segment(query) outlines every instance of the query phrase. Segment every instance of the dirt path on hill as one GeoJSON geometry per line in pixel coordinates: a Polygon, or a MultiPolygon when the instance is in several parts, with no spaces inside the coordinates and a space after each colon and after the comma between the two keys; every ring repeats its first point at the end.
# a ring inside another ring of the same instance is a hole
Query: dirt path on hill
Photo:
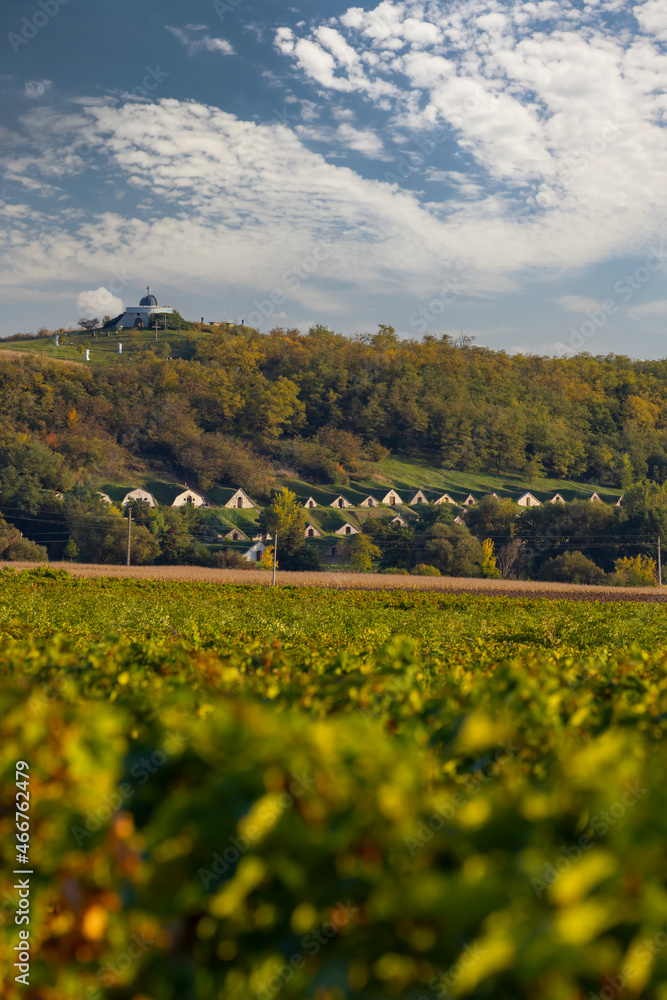
{"type": "MultiPolygon", "coordinates": [[[[279,586],[290,586],[361,590],[399,590],[462,593],[530,599],[541,598],[564,600],[615,602],[667,602],[667,588],[625,588],[526,581],[511,581],[482,579],[326,572],[295,572],[277,571],[276,581],[279,586]]],[[[146,566],[132,567],[69,563],[50,563],[51,568],[65,570],[75,577],[115,577],[132,579],[180,582],[203,582],[271,586],[271,572],[256,570],[218,570],[199,567],[175,566],[146,566]]],[[[36,568],[34,563],[0,563],[0,568],[7,567],[18,570],[36,568]]]]}

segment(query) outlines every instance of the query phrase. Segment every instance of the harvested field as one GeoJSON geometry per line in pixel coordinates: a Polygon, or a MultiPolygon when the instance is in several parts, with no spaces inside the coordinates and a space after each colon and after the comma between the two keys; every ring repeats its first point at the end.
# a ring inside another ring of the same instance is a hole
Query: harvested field
{"type": "MultiPolygon", "coordinates": [[[[283,586],[332,588],[340,590],[404,590],[478,594],[486,596],[505,596],[521,598],[545,598],[557,600],[616,602],[667,602],[667,591],[656,588],[629,587],[625,588],[526,581],[514,581],[451,577],[426,577],[403,575],[364,574],[329,572],[295,572],[277,571],[276,585],[283,586]]],[[[49,563],[52,569],[62,569],[76,577],[118,577],[130,579],[271,586],[272,573],[255,569],[243,570],[220,570],[191,566],[119,566],[70,563],[49,563]]],[[[0,568],[6,567],[19,570],[36,568],[34,563],[0,562],[0,568]]]]}

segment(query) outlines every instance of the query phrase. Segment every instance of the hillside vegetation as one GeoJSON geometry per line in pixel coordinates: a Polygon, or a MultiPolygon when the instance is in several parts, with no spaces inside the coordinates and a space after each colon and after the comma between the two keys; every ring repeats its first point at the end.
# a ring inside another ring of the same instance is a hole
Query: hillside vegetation
{"type": "MultiPolygon", "coordinates": [[[[33,357],[40,352],[58,353],[50,338],[2,345],[3,349],[26,350],[17,391],[29,393],[44,416],[39,383],[48,369],[50,389],[56,399],[54,431],[65,432],[72,402],[77,407],[78,425],[92,437],[123,444],[136,454],[159,443],[180,463],[193,441],[200,448],[191,472],[216,474],[212,434],[227,433],[260,447],[262,451],[323,482],[344,474],[363,457],[377,458],[373,446],[428,455],[436,466],[467,472],[520,470],[531,480],[544,474],[561,479],[582,478],[622,488],[630,478],[647,476],[662,483],[667,476],[667,361],[634,361],[617,355],[560,359],[506,354],[427,335],[421,342],[400,340],[389,326],[374,334],[349,339],[317,326],[306,335],[278,329],[264,335],[243,327],[189,330],[188,359],[167,360],[163,332],[156,346],[152,331],[127,331],[107,344],[101,336],[94,348],[90,367],[45,368],[33,357]],[[108,371],[101,373],[94,351],[114,346],[117,339],[125,339],[124,353],[108,371]],[[340,440],[314,440],[325,428],[352,433],[361,439],[369,454],[340,440]],[[157,437],[155,424],[165,424],[157,437]]],[[[3,367],[2,413],[30,421],[8,391],[16,369],[3,367]]],[[[59,356],[77,360],[77,349],[62,348],[59,356]]]]}
{"type": "MultiPolygon", "coordinates": [[[[374,488],[446,490],[461,504],[467,491],[490,492],[515,500],[528,488],[544,501],[556,490],[569,490],[566,500],[587,498],[595,488],[609,505],[646,479],[662,485],[667,477],[667,362],[640,362],[617,356],[564,359],[515,356],[427,335],[421,342],[399,340],[391,327],[349,339],[317,326],[306,334],[277,328],[264,336],[246,327],[198,328],[190,323],[178,357],[165,339],[156,344],[150,331],[126,332],[130,352],[89,363],[55,364],[46,354],[81,358],[72,346],[56,350],[50,337],[5,344],[0,352],[0,511],[30,538],[34,519],[60,516],[54,497],[61,493],[69,507],[61,523],[80,522],[80,537],[88,521],[103,518],[95,492],[100,489],[119,501],[130,486],[156,483],[193,486],[219,504],[226,488],[240,486],[262,505],[278,486],[289,486],[300,497],[317,494],[323,507],[344,489],[355,504],[374,488]]],[[[613,525],[601,515],[584,530],[589,547],[614,539],[653,545],[660,528],[637,515],[631,529],[621,530],[618,510],[613,525]]],[[[257,524],[257,514],[225,512],[213,536],[197,527],[200,540],[211,542],[234,524],[251,533],[257,524]]],[[[505,543],[520,533],[497,518],[479,527],[479,536],[505,543]]],[[[65,539],[41,531],[39,539],[53,556],[61,554],[65,539]]],[[[544,513],[531,534],[563,536],[544,513]]],[[[165,537],[184,525],[166,511],[159,529],[165,537]]],[[[359,529],[379,514],[354,512],[348,518],[359,529]]],[[[145,537],[144,558],[151,560],[158,552],[145,537]]],[[[324,531],[335,530],[330,514],[320,524],[324,531]]],[[[120,526],[114,522],[111,533],[120,545],[120,526]]]]}

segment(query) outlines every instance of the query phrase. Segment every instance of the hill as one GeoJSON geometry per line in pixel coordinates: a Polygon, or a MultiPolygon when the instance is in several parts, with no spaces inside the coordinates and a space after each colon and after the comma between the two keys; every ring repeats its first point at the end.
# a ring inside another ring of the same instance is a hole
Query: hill
{"type": "MultiPolygon", "coordinates": [[[[667,364],[616,357],[566,359],[513,356],[427,336],[422,342],[400,341],[386,325],[375,335],[349,339],[317,326],[306,335],[278,329],[264,335],[245,327],[192,327],[180,336],[146,331],[125,332],[122,355],[114,354],[115,337],[69,334],[59,349],[49,337],[0,344],[0,511],[29,535],[41,517],[40,538],[57,557],[76,521],[78,536],[85,544],[85,516],[100,524],[98,514],[84,512],[100,490],[118,502],[131,487],[142,486],[155,495],[163,512],[185,484],[204,494],[212,506],[195,525],[179,514],[159,515],[163,541],[172,530],[209,545],[219,544],[234,525],[250,538],[257,530],[257,510],[234,511],[223,505],[239,485],[260,505],[266,505],[274,488],[286,485],[302,499],[316,498],[311,522],[326,537],[347,521],[359,529],[390,509],[360,506],[367,494],[379,501],[391,487],[406,501],[402,513],[410,526],[417,515],[406,503],[418,488],[431,500],[446,491],[457,504],[492,492],[515,503],[527,490],[543,503],[558,491],[566,501],[598,495],[610,509],[621,494],[646,477],[660,484],[667,478],[667,364]],[[336,510],[330,505],[341,492],[353,506],[336,510]],[[66,512],[53,505],[59,493],[66,499],[66,512]]],[[[119,548],[117,525],[110,524],[113,552],[119,548]]],[[[513,537],[507,523],[497,537],[513,537]]],[[[597,533],[611,528],[597,518],[597,533]]],[[[608,545],[604,565],[614,565],[608,545]]],[[[146,539],[148,559],[153,543],[146,539]]]]}

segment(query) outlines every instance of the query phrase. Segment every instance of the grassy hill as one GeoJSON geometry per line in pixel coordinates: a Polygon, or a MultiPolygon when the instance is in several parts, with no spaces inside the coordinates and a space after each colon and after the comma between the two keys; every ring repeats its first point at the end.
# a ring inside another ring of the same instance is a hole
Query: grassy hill
{"type": "MultiPolygon", "coordinates": [[[[161,355],[186,360],[191,359],[195,353],[197,341],[210,335],[216,328],[191,323],[191,328],[186,330],[158,329],[157,336],[154,329],[113,331],[97,330],[95,335],[86,331],[70,331],[60,335],[61,347],[56,347],[54,335],[33,340],[17,341],[0,340],[0,351],[26,352],[58,360],[85,364],[85,348],[90,350],[90,364],[104,365],[128,363],[132,361],[134,355],[146,349],[157,350],[161,355]],[[118,342],[122,343],[122,354],[117,353],[118,342]]],[[[234,324],[220,324],[227,329],[234,330],[234,324]]]]}
{"type": "MultiPolygon", "coordinates": [[[[493,491],[500,497],[515,500],[528,491],[544,502],[559,491],[568,499],[588,499],[595,490],[606,503],[615,503],[619,495],[597,484],[544,478],[531,481],[519,474],[501,473],[464,474],[453,470],[440,469],[425,459],[392,456],[377,464],[376,476],[363,480],[352,480],[349,486],[317,485],[300,478],[281,475],[277,483],[292,490],[304,503],[311,495],[319,506],[307,512],[309,521],[325,534],[331,534],[346,521],[360,529],[368,519],[382,517],[394,510],[387,506],[364,508],[357,506],[369,493],[378,499],[392,487],[399,493],[404,503],[394,509],[408,522],[416,516],[416,510],[408,504],[417,489],[424,489],[428,499],[445,492],[461,503],[470,492],[477,499],[493,491]],[[340,494],[356,506],[339,510],[330,506],[340,494]]],[[[107,483],[100,488],[118,503],[130,489],[140,487],[149,491],[160,505],[169,505],[186,486],[163,474],[150,470],[137,473],[125,483],[107,483]]],[[[223,506],[229,495],[229,489],[244,485],[232,482],[209,490],[206,497],[216,509],[216,519],[223,528],[237,527],[250,537],[257,529],[259,511],[230,509],[223,506]]]]}

